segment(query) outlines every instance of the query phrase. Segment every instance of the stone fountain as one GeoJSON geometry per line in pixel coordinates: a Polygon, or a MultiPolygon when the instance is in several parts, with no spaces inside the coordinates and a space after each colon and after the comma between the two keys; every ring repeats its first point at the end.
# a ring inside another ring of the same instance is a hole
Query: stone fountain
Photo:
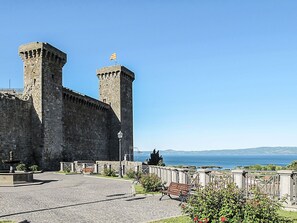
{"type": "Polygon", "coordinates": [[[1,161],[5,164],[8,164],[10,166],[10,170],[9,173],[13,173],[15,172],[14,169],[14,165],[18,164],[19,162],[20,164],[20,160],[14,160],[13,155],[13,151],[10,151],[9,154],[9,160],[5,160],[1,161]]]}
{"type": "Polygon", "coordinates": [[[5,160],[1,161],[5,164],[8,164],[10,167],[10,169],[8,173],[0,173],[0,186],[15,186],[27,184],[33,182],[33,173],[31,172],[21,172],[15,173],[14,169],[14,165],[20,163],[20,160],[15,160],[13,156],[13,152],[11,151],[10,151],[8,160],[5,160]]]}

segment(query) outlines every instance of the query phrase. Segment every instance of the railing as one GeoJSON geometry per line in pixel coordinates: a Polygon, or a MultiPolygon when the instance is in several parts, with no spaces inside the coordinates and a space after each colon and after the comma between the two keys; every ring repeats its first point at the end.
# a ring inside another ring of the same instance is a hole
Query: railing
{"type": "Polygon", "coordinates": [[[191,178],[190,182],[191,186],[192,184],[192,189],[198,189],[202,186],[200,184],[200,180],[199,176],[201,176],[197,173],[194,174],[189,176],[190,180],[191,178]]]}
{"type": "Polygon", "coordinates": [[[188,184],[190,184],[193,176],[191,170],[190,172],[188,168],[176,168],[172,167],[154,166],[149,166],[149,173],[151,174],[155,174],[161,179],[164,184],[165,182],[167,186],[172,182],[188,184]]]}
{"type": "Polygon", "coordinates": [[[257,188],[261,193],[266,194],[273,198],[275,197],[279,197],[280,195],[280,176],[277,172],[273,171],[251,171],[246,173],[245,178],[245,188],[246,196],[251,196],[253,193],[253,189],[257,188]]]}
{"type": "Polygon", "coordinates": [[[214,171],[209,173],[209,182],[211,182],[214,186],[218,188],[223,187],[227,186],[226,185],[234,182],[234,179],[232,174],[231,171],[214,171]]]}

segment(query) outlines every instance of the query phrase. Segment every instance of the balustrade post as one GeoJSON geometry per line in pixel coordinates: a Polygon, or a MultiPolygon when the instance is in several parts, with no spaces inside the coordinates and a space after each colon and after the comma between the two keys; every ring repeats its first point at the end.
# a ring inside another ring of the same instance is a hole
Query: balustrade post
{"type": "Polygon", "coordinates": [[[166,171],[166,177],[167,175],[166,180],[168,186],[172,181],[172,172],[171,174],[172,170],[169,168],[167,168],[166,171]]]}
{"type": "Polygon", "coordinates": [[[94,165],[94,173],[98,174],[99,172],[99,166],[96,162],[94,165]]]}
{"type": "Polygon", "coordinates": [[[176,170],[175,168],[172,172],[173,176],[172,177],[172,181],[178,183],[179,183],[179,176],[177,168],[176,170]]]}
{"type": "Polygon", "coordinates": [[[279,187],[280,193],[280,198],[288,196],[287,197],[287,201],[290,205],[293,198],[293,178],[292,180],[293,171],[291,170],[281,170],[276,172],[280,175],[280,189],[279,187]]]}
{"type": "Polygon", "coordinates": [[[186,180],[186,174],[183,170],[179,172],[180,178],[180,183],[186,184],[187,183],[186,180]]]}
{"type": "Polygon", "coordinates": [[[233,176],[234,182],[237,187],[241,189],[245,189],[246,185],[246,173],[248,173],[244,170],[233,170],[231,171],[233,176]]]}
{"type": "Polygon", "coordinates": [[[153,166],[149,165],[149,174],[150,174],[154,173],[154,169],[153,166]]]}
{"type": "Polygon", "coordinates": [[[197,171],[199,175],[199,182],[202,187],[204,187],[210,182],[210,178],[209,174],[211,173],[211,170],[204,169],[201,169],[197,170],[197,171]]]}
{"type": "Polygon", "coordinates": [[[76,170],[75,169],[75,164],[73,162],[69,165],[71,165],[71,172],[73,172],[73,174],[76,170]]]}
{"type": "Polygon", "coordinates": [[[157,176],[161,178],[162,180],[162,171],[160,167],[156,167],[157,169],[157,176]]]}
{"type": "Polygon", "coordinates": [[[60,171],[63,172],[64,172],[64,162],[60,162],[60,171]]]}

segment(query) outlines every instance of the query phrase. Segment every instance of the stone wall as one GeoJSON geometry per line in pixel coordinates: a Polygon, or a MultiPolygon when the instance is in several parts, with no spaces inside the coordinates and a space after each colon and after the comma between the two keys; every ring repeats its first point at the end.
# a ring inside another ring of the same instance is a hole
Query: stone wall
{"type": "Polygon", "coordinates": [[[65,88],[63,88],[63,107],[64,105],[63,114],[64,140],[63,161],[84,160],[109,160],[110,153],[109,152],[109,115],[110,107],[106,104],[84,95],[75,92],[65,88]]]}
{"type": "Polygon", "coordinates": [[[119,143],[117,134],[121,129],[123,133],[122,146],[122,161],[126,154],[129,160],[133,160],[133,129],[132,84],[134,77],[134,73],[123,66],[113,66],[100,69],[97,74],[100,80],[100,91],[101,101],[92,98],[62,87],[62,69],[67,59],[67,55],[58,49],[47,43],[37,42],[32,42],[19,47],[19,55],[23,61],[24,73],[24,89],[22,93],[10,89],[5,94],[5,89],[0,90],[1,99],[0,104],[0,160],[5,159],[9,150],[14,150],[21,160],[29,164],[36,164],[45,170],[49,169],[54,170],[58,169],[60,161],[85,160],[119,160],[119,143]]]}
{"type": "Polygon", "coordinates": [[[0,157],[0,166],[2,161],[9,158],[9,151],[14,151],[16,158],[20,160],[25,163],[34,163],[33,156],[31,149],[31,100],[25,101],[20,99],[14,95],[10,94],[4,94],[0,93],[0,157]]]}

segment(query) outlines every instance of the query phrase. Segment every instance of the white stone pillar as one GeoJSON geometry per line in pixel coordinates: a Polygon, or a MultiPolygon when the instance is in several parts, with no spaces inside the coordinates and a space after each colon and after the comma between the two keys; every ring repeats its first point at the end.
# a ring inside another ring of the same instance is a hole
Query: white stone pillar
{"type": "Polygon", "coordinates": [[[197,171],[199,175],[199,181],[201,182],[199,182],[201,186],[205,187],[209,182],[210,181],[210,177],[209,175],[211,171],[206,169],[201,169],[197,170],[197,171]]]}
{"type": "Polygon", "coordinates": [[[169,185],[172,181],[172,177],[171,170],[172,169],[168,168],[166,170],[166,180],[168,187],[169,185]]]}
{"type": "Polygon", "coordinates": [[[154,170],[153,166],[149,166],[149,174],[155,173],[153,172],[154,170]]]}
{"type": "Polygon", "coordinates": [[[76,172],[75,168],[75,164],[73,162],[69,165],[71,165],[71,172],[76,172]]]}
{"type": "Polygon", "coordinates": [[[160,167],[156,167],[157,168],[157,172],[158,178],[159,176],[162,180],[162,172],[160,167]]]}
{"type": "Polygon", "coordinates": [[[231,171],[233,176],[234,182],[237,187],[241,189],[245,189],[246,185],[246,173],[248,173],[244,170],[233,170],[231,171]]]}
{"type": "Polygon", "coordinates": [[[99,166],[96,162],[94,165],[94,173],[98,174],[99,172],[99,166]]]}
{"type": "Polygon", "coordinates": [[[187,183],[186,180],[186,173],[183,171],[179,171],[179,177],[180,175],[179,183],[187,184],[185,183],[187,183]]]}
{"type": "Polygon", "coordinates": [[[172,182],[174,182],[178,183],[178,170],[177,169],[173,169],[172,172],[172,182]]]}
{"type": "Polygon", "coordinates": [[[284,197],[287,196],[287,200],[289,204],[290,204],[293,198],[293,178],[292,180],[293,171],[291,170],[281,170],[276,172],[280,175],[280,197],[284,197]]]}
{"type": "Polygon", "coordinates": [[[64,162],[60,162],[60,171],[63,172],[64,170],[64,162]]]}

